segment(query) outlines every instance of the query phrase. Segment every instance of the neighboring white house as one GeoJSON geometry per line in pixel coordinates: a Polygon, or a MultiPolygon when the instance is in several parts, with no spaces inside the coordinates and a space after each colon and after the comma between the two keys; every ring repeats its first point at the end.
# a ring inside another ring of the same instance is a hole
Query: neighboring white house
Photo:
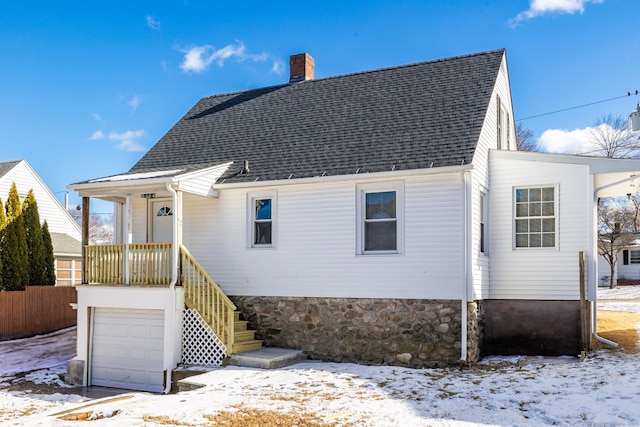
{"type": "Polygon", "coordinates": [[[640,172],[640,161],[517,152],[506,53],[504,49],[314,80],[314,61],[308,54],[292,55],[290,80],[288,84],[202,98],[129,172],[70,185],[89,207],[90,197],[115,202],[117,245],[88,247],[86,278],[78,290],[78,354],[68,367],[78,382],[158,391],[169,388],[169,372],[180,362],[191,363],[191,349],[208,339],[191,326],[194,306],[205,317],[224,344],[201,345],[201,354],[229,354],[245,350],[244,323],[229,321],[221,307],[236,307],[265,345],[301,349],[311,358],[422,367],[478,360],[483,354],[576,354],[590,345],[590,303],[596,298],[596,197],[626,194],[631,176],[640,172]],[[579,256],[584,253],[585,303],[581,303],[579,256]],[[234,304],[221,297],[208,304],[215,281],[234,304]]]}
{"type": "Polygon", "coordinates": [[[0,198],[5,204],[11,187],[14,182],[22,202],[28,193],[32,188],[37,202],[39,215],[41,222],[47,221],[53,244],[56,273],[56,286],[68,286],[80,283],[82,267],[81,262],[81,232],[80,227],[73,219],[46,185],[25,159],[16,161],[0,162],[0,198]]]}
{"type": "MultiPolygon", "coordinates": [[[[633,243],[616,253],[616,262],[614,274],[614,286],[618,280],[640,283],[640,242],[637,238],[633,243]]],[[[609,286],[611,273],[609,264],[602,256],[598,256],[598,264],[599,286],[609,286]]]]}

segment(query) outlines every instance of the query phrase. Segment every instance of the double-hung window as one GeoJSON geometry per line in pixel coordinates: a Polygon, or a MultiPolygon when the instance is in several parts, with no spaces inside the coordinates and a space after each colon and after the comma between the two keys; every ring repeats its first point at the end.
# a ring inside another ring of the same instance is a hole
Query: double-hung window
{"type": "Polygon", "coordinates": [[[485,193],[481,193],[480,198],[480,205],[479,203],[480,211],[480,221],[479,226],[480,238],[479,240],[480,252],[487,255],[487,218],[488,218],[487,211],[488,208],[487,203],[487,196],[485,193]]]}
{"type": "Polygon", "coordinates": [[[371,184],[358,186],[358,234],[357,238],[359,254],[401,253],[403,244],[403,192],[402,185],[398,183],[390,184],[371,184]]]}
{"type": "Polygon", "coordinates": [[[274,193],[268,193],[270,194],[248,195],[248,215],[249,221],[247,235],[249,239],[248,244],[249,247],[275,247],[275,229],[276,231],[275,220],[276,199],[274,193]]]}
{"type": "Polygon", "coordinates": [[[552,186],[542,187],[515,188],[515,248],[548,247],[556,247],[556,188],[552,186]]]}

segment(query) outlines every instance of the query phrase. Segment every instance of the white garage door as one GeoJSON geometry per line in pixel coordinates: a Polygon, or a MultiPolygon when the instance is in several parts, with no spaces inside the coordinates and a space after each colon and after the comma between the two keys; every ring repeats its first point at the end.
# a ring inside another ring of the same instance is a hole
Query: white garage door
{"type": "Polygon", "coordinates": [[[91,384],[95,385],[146,391],[159,392],[163,391],[163,356],[164,314],[162,310],[135,310],[104,308],[95,308],[93,327],[93,338],[91,372],[91,384]]]}

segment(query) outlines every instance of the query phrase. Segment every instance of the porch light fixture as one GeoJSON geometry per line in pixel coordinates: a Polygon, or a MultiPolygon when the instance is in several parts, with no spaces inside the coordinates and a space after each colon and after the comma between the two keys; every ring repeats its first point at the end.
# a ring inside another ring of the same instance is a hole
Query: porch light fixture
{"type": "Polygon", "coordinates": [[[142,195],[141,193],[141,198],[148,199],[152,199],[156,198],[156,193],[143,193],[142,195]]]}

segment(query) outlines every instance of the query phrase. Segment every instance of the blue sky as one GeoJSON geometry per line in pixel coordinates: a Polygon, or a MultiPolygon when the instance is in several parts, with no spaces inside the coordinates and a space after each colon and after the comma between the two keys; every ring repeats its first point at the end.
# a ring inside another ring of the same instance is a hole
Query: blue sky
{"type": "MultiPolygon", "coordinates": [[[[61,200],[69,183],[127,171],[202,96],[286,83],[288,79],[288,57],[304,51],[315,57],[315,78],[404,64],[506,47],[516,120],[613,98],[618,99],[522,121],[538,138],[544,135],[549,149],[575,136],[605,114],[630,114],[640,97],[623,95],[640,88],[640,33],[637,29],[638,0],[499,0],[298,2],[219,2],[200,0],[113,2],[32,1],[6,2],[0,15],[0,162],[25,158],[61,200]]],[[[71,194],[71,204],[78,204],[78,197],[71,194]]]]}

